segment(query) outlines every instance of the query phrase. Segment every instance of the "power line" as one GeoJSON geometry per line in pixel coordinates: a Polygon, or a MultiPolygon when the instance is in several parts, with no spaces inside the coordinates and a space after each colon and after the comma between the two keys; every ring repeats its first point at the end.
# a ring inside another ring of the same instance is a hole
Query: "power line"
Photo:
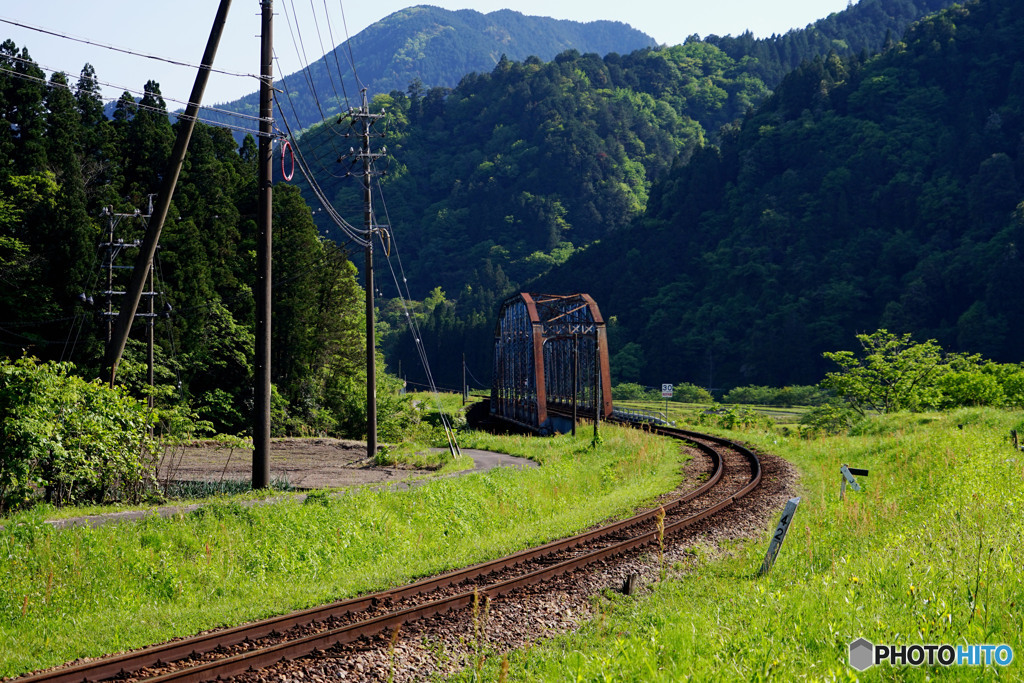
{"type": "MultiPolygon", "coordinates": [[[[140,57],[173,65],[197,69],[202,68],[200,65],[150,54],[138,52],[129,49],[101,43],[40,27],[34,26],[2,17],[0,17],[0,23],[3,23],[52,36],[133,56],[140,57]]],[[[236,77],[252,78],[258,81],[259,77],[254,74],[239,73],[208,67],[211,72],[236,77]]]]}
{"type": "MultiPolygon", "coordinates": [[[[333,34],[333,29],[330,20],[330,16],[327,7],[327,0],[323,0],[329,35],[331,44],[335,46],[331,52],[335,62],[347,109],[351,107],[344,82],[344,75],[337,55],[338,51],[338,45],[335,41],[333,34]]],[[[342,16],[344,19],[344,11],[342,5],[342,16]]]]}
{"type": "MultiPolygon", "coordinates": [[[[284,14],[287,21],[293,44],[296,50],[296,55],[302,65],[301,73],[303,74],[323,123],[331,130],[331,125],[327,120],[327,116],[321,103],[319,95],[317,91],[313,76],[305,50],[301,29],[298,24],[298,18],[296,17],[294,29],[286,6],[284,14]],[[296,41],[296,34],[298,38],[296,41]]],[[[331,137],[331,143],[334,148],[336,154],[340,154],[331,137]]],[[[292,13],[296,14],[294,4],[294,0],[291,0],[292,9],[292,13]]],[[[296,112],[297,119],[301,122],[296,112]]],[[[326,54],[324,60],[326,66],[326,54]]],[[[282,83],[284,83],[284,78],[282,77],[282,83]]],[[[340,98],[338,104],[340,108],[340,98]]],[[[335,93],[337,97],[336,89],[335,93]]]]}
{"type": "Polygon", "coordinates": [[[339,6],[341,13],[346,40],[345,39],[345,44],[348,50],[349,62],[358,87],[361,89],[364,87],[359,77],[356,69],[354,55],[352,50],[351,39],[348,29],[342,0],[339,0],[339,6]]]}
{"type": "MultiPolygon", "coordinates": [[[[12,69],[0,65],[0,72],[21,79],[39,83],[49,88],[63,88],[73,93],[70,83],[61,84],[29,74],[20,73],[12,69]]],[[[258,130],[212,120],[196,116],[194,120],[214,126],[250,133],[257,136],[260,134],[258,130]]],[[[260,117],[202,105],[200,109],[258,122],[260,117]]],[[[139,91],[104,82],[97,79],[91,79],[93,83],[122,90],[131,94],[145,96],[145,91],[139,91]]],[[[53,69],[15,56],[15,60],[36,66],[42,71],[49,71],[55,74],[60,73],[67,75],[66,71],[53,69]]],[[[137,108],[163,114],[170,115],[166,110],[134,102],[137,108]]],[[[187,106],[191,103],[172,98],[161,95],[161,99],[187,106]]],[[[183,120],[192,119],[182,112],[178,112],[173,114],[183,120]]],[[[100,98],[107,102],[116,102],[120,98],[100,98]]]]}
{"type": "MultiPolygon", "coordinates": [[[[306,180],[311,190],[334,223],[354,242],[362,247],[366,246],[368,238],[365,230],[361,230],[352,225],[338,213],[316,180],[307,162],[296,137],[291,129],[280,102],[280,98],[274,98],[282,121],[287,132],[287,136],[294,150],[300,172],[306,180]]],[[[282,79],[281,83],[290,106],[298,119],[297,113],[286,80],[282,79]]]]}

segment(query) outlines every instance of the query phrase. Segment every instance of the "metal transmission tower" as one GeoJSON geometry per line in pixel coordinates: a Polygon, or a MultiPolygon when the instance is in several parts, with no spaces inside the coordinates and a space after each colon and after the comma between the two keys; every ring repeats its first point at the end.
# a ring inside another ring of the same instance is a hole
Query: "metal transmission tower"
{"type": "Polygon", "coordinates": [[[379,152],[371,152],[371,138],[384,138],[384,133],[374,131],[374,125],[384,117],[384,112],[370,113],[366,88],[362,92],[362,103],[360,107],[350,109],[345,116],[349,119],[352,131],[344,136],[358,138],[360,142],[359,150],[351,149],[348,157],[353,161],[353,168],[347,173],[361,178],[363,185],[364,225],[366,237],[365,259],[366,319],[367,406],[367,455],[372,458],[376,456],[377,436],[375,343],[374,279],[373,270],[373,241],[375,233],[387,226],[376,226],[373,217],[372,194],[372,177],[383,173],[374,169],[374,162],[386,155],[386,146],[379,152]]]}

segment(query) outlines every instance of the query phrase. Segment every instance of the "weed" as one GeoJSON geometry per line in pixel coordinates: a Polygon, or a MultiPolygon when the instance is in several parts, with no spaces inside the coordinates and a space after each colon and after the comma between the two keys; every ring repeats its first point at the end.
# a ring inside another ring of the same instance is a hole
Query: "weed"
{"type": "Polygon", "coordinates": [[[395,654],[395,650],[401,631],[401,624],[392,630],[391,636],[389,642],[388,654],[389,668],[388,683],[393,683],[394,679],[395,666],[396,662],[395,654]]]}
{"type": "Polygon", "coordinates": [[[486,630],[490,611],[490,601],[488,596],[484,595],[481,602],[481,595],[474,589],[472,605],[472,621],[474,630],[473,651],[473,666],[476,681],[483,681],[483,668],[486,658],[485,650],[487,642],[486,630]]]}
{"type": "Polygon", "coordinates": [[[665,580],[664,551],[665,514],[665,510],[663,506],[659,506],[656,517],[656,523],[658,547],[658,558],[659,574],[661,580],[665,580]]]}
{"type": "Polygon", "coordinates": [[[332,496],[331,491],[320,489],[318,490],[310,491],[306,496],[303,502],[304,505],[318,505],[324,507],[330,507],[332,496]]]}
{"type": "MultiPolygon", "coordinates": [[[[1006,432],[1020,423],[1019,412],[975,409],[944,414],[885,415],[857,424],[854,435],[782,440],[769,432],[746,431],[732,435],[795,463],[802,472],[800,522],[804,525],[805,547],[784,546],[773,573],[755,583],[742,579],[763,557],[766,543],[759,541],[720,544],[714,560],[701,561],[698,569],[677,574],[652,586],[646,597],[627,601],[610,596],[592,623],[514,658],[515,666],[532,680],[854,680],[848,661],[848,644],[860,636],[876,643],[1006,643],[1017,652],[1024,651],[1024,581],[1018,569],[1024,564],[1024,472],[1017,463],[1007,463],[1006,432]],[[845,461],[870,470],[870,487],[840,502],[835,498],[838,466],[845,461]]],[[[883,669],[871,675],[889,679],[1003,680],[1017,677],[1010,669],[957,667],[939,670],[911,667],[883,669]]],[[[483,674],[492,681],[500,676],[497,662],[488,663],[483,674]]],[[[702,545],[686,552],[698,558],[714,547],[702,545]]]]}

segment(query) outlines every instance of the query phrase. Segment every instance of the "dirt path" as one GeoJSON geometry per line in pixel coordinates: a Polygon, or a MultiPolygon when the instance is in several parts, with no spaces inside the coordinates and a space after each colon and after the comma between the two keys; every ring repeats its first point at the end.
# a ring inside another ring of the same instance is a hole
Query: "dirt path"
{"type": "MultiPolygon", "coordinates": [[[[363,485],[377,486],[391,490],[406,489],[426,483],[433,470],[377,466],[367,460],[365,442],[325,439],[274,439],[271,445],[271,481],[287,481],[295,488],[330,488],[363,485]]],[[[247,481],[251,478],[252,449],[226,448],[214,442],[168,451],[158,466],[159,481],[200,481],[215,482],[225,480],[247,481]]],[[[118,512],[46,521],[57,529],[78,526],[98,527],[107,524],[138,520],[154,514],[167,517],[198,509],[202,504],[166,506],[152,509],[118,512]]],[[[474,449],[462,449],[463,455],[474,459],[474,468],[445,475],[451,477],[483,472],[496,467],[537,467],[537,463],[524,458],[474,449]]],[[[273,504],[281,497],[243,502],[250,505],[273,504]]],[[[298,500],[305,498],[304,493],[291,498],[298,500]]]]}
{"type": "MultiPolygon", "coordinates": [[[[270,459],[270,478],[272,483],[288,483],[292,488],[307,489],[387,482],[430,474],[431,470],[374,465],[367,457],[365,442],[326,438],[285,438],[271,440],[270,459]]],[[[249,481],[252,470],[252,449],[226,447],[210,440],[194,446],[168,449],[158,465],[158,479],[162,484],[166,481],[199,481],[204,482],[249,481]]]]}

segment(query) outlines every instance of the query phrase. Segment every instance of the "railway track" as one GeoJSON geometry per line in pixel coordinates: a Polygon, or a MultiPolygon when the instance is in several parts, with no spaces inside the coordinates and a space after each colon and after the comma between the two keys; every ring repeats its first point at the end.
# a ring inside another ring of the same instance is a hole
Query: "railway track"
{"type": "Polygon", "coordinates": [[[404,624],[436,615],[473,607],[475,601],[507,595],[600,562],[650,546],[724,510],[759,486],[762,468],[756,455],[741,445],[716,437],[673,428],[655,427],[651,432],[683,440],[703,453],[711,463],[706,481],[697,489],[627,519],[535,548],[396,588],[229,629],[221,630],[17,679],[18,683],[66,683],[112,679],[148,681],[206,681],[226,678],[400,628],[404,624]]]}

